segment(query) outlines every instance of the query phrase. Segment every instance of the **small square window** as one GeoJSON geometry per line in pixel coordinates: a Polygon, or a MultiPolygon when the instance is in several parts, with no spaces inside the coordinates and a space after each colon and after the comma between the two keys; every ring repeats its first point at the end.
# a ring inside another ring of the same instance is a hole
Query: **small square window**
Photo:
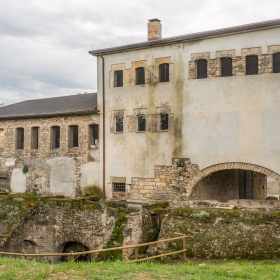
{"type": "Polygon", "coordinates": [[[116,132],[123,132],[123,116],[116,116],[115,121],[116,119],[116,132]]]}
{"type": "Polygon", "coordinates": [[[139,115],[137,116],[138,118],[138,131],[142,132],[146,131],[146,116],[144,115],[139,115]]]}
{"type": "Polygon", "coordinates": [[[112,183],[113,187],[113,192],[116,192],[125,193],[126,189],[126,183],[121,183],[117,182],[119,183],[112,183]]]}
{"type": "Polygon", "coordinates": [[[168,130],[169,128],[169,115],[167,114],[160,114],[160,130],[165,131],[163,130],[168,130]]]}

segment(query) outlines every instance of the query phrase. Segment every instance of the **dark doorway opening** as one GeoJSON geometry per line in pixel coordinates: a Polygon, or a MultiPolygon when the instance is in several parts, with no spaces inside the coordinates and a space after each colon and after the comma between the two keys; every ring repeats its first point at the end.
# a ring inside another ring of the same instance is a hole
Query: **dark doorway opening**
{"type": "Polygon", "coordinates": [[[253,172],[248,170],[239,170],[239,199],[253,199],[253,172]]]}
{"type": "MultiPolygon", "coordinates": [[[[62,253],[81,252],[89,251],[89,248],[81,243],[77,242],[69,242],[64,245],[64,246],[62,253]]],[[[83,255],[75,256],[74,260],[76,261],[74,262],[90,262],[91,260],[90,256],[89,254],[85,254],[83,255]]],[[[62,256],[61,259],[62,262],[65,262],[69,260],[70,258],[67,256],[62,256]]]]}

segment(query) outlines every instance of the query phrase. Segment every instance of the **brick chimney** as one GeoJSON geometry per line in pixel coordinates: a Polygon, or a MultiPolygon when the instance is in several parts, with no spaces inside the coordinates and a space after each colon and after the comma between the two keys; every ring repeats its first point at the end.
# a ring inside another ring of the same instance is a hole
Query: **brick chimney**
{"type": "Polygon", "coordinates": [[[148,23],[148,41],[158,40],[161,39],[162,31],[162,27],[161,22],[160,20],[155,18],[156,19],[150,19],[148,23]]]}

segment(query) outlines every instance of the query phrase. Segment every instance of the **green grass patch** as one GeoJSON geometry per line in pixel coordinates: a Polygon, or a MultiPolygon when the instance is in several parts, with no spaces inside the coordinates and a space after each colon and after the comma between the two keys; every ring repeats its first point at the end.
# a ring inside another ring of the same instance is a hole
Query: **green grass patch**
{"type": "Polygon", "coordinates": [[[5,258],[0,258],[0,280],[14,280],[21,279],[19,280],[64,279],[72,279],[111,280],[115,280],[119,279],[128,280],[150,280],[154,279],[158,280],[202,279],[257,279],[280,279],[280,266],[279,261],[252,262],[244,261],[235,262],[221,261],[218,263],[200,263],[188,262],[176,264],[164,264],[149,262],[136,264],[118,261],[114,262],[102,262],[80,263],[70,262],[51,265],[46,263],[42,263],[34,261],[24,261],[19,259],[5,258]]]}

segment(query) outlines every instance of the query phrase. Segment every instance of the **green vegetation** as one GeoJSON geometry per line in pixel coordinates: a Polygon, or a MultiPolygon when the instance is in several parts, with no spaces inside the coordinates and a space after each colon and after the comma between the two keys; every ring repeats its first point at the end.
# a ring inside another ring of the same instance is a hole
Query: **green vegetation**
{"type": "Polygon", "coordinates": [[[54,280],[60,279],[95,280],[144,280],[162,280],[170,280],[174,279],[178,280],[185,279],[213,279],[217,280],[224,279],[252,279],[256,280],[275,279],[280,279],[280,266],[279,262],[268,261],[264,262],[233,262],[221,261],[218,263],[198,263],[188,262],[176,264],[164,264],[149,262],[139,264],[125,263],[120,261],[100,263],[95,262],[89,263],[81,263],[69,262],[52,265],[45,263],[41,263],[34,261],[25,261],[17,259],[5,258],[0,258],[0,280],[41,280],[45,279],[54,280]]]}
{"type": "Polygon", "coordinates": [[[22,170],[23,174],[26,174],[29,170],[29,168],[26,164],[24,165],[22,170]]]}

